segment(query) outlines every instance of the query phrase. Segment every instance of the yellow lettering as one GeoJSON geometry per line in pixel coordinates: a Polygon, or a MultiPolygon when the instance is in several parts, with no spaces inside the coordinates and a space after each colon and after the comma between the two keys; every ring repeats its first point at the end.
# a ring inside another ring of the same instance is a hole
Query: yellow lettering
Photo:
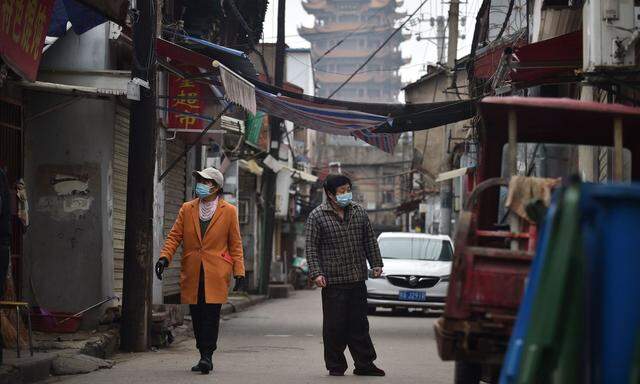
{"type": "Polygon", "coordinates": [[[33,25],[35,17],[37,6],[37,0],[29,0],[26,7],[24,19],[22,38],[20,44],[24,51],[28,53],[31,47],[31,38],[33,34],[33,25]]]}
{"type": "Polygon", "coordinates": [[[181,79],[179,87],[182,88],[191,88],[195,87],[195,86],[192,80],[186,79],[181,79]]]}
{"type": "Polygon", "coordinates": [[[180,115],[179,119],[178,119],[182,127],[183,126],[185,128],[189,128],[196,124],[196,118],[192,116],[180,115]]]}
{"type": "Polygon", "coordinates": [[[24,24],[23,22],[25,3],[19,0],[15,2],[15,14],[13,19],[12,36],[15,43],[19,43],[22,31],[24,24]]]}
{"type": "Polygon", "coordinates": [[[33,26],[33,36],[31,46],[27,51],[27,53],[31,52],[33,59],[36,61],[41,54],[41,46],[44,36],[47,18],[46,15],[46,7],[41,3],[38,9],[33,26]]]}
{"type": "Polygon", "coordinates": [[[14,12],[14,0],[4,0],[2,7],[2,22],[0,28],[5,34],[9,34],[13,12],[14,12]]]}

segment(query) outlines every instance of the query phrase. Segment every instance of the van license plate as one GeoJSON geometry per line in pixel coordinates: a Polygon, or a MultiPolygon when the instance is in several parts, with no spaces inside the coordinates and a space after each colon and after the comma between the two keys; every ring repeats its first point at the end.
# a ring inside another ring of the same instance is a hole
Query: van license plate
{"type": "Polygon", "coordinates": [[[425,292],[415,291],[400,291],[399,296],[399,300],[406,301],[426,301],[426,294],[425,292]]]}

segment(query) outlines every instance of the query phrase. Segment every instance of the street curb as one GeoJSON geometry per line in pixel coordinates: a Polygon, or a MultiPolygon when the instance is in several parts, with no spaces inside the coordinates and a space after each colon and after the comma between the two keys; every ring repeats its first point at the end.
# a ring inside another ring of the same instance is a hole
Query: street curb
{"type": "MultiPolygon", "coordinates": [[[[26,384],[33,383],[45,380],[52,376],[53,361],[60,356],[70,354],[68,349],[49,353],[37,354],[33,358],[27,357],[19,359],[12,363],[0,366],[0,384],[26,384]]],[[[119,332],[116,330],[112,330],[102,335],[99,340],[89,340],[82,348],[75,350],[76,353],[89,355],[95,357],[106,359],[114,355],[118,351],[119,339],[119,332]]],[[[235,297],[230,297],[229,303],[223,305],[221,313],[224,316],[243,311],[253,306],[264,302],[269,299],[265,296],[239,296],[235,297]]]]}
{"type": "Polygon", "coordinates": [[[74,351],[74,354],[82,354],[103,359],[106,359],[112,356],[117,352],[119,344],[119,331],[115,329],[104,333],[98,340],[93,339],[86,342],[82,348],[78,349],[63,349],[47,353],[36,353],[34,357],[28,356],[28,351],[25,351],[26,356],[20,359],[16,359],[10,364],[5,364],[0,367],[0,384],[26,384],[33,383],[45,380],[52,376],[53,363],[55,359],[61,356],[69,355],[70,351],[74,351]]]}
{"type": "Polygon", "coordinates": [[[57,354],[50,354],[44,357],[40,357],[36,356],[32,357],[24,357],[23,360],[15,364],[7,365],[3,365],[0,370],[0,384],[24,384],[37,382],[49,378],[54,359],[57,357],[57,354]]]}
{"type": "Polygon", "coordinates": [[[227,304],[222,305],[221,315],[227,315],[238,312],[243,311],[252,306],[265,302],[268,298],[265,296],[242,296],[238,297],[232,297],[227,304]]]}

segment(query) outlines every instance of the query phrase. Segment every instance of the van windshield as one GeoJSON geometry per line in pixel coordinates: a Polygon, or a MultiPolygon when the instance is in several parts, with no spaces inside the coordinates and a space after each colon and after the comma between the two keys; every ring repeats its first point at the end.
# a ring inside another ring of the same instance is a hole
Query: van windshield
{"type": "Polygon", "coordinates": [[[432,261],[451,261],[453,254],[452,248],[450,242],[437,239],[421,238],[417,237],[415,238],[408,237],[404,238],[380,238],[379,243],[382,258],[393,259],[429,260],[432,261]]]}

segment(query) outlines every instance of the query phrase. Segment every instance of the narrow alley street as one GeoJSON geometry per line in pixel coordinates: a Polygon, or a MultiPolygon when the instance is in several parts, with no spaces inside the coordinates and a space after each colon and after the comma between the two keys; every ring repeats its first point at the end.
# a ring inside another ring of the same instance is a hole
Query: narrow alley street
{"type": "Polygon", "coordinates": [[[189,368],[196,360],[197,352],[192,338],[157,352],[115,356],[117,363],[112,369],[98,371],[87,375],[51,378],[49,383],[77,384],[136,383],[172,384],[217,382],[222,383],[309,383],[332,382],[348,383],[377,382],[409,383],[426,382],[433,384],[452,382],[454,365],[440,361],[437,355],[432,325],[435,318],[416,314],[401,316],[383,312],[369,317],[373,339],[379,355],[377,363],[388,372],[386,378],[365,378],[353,376],[350,368],[346,377],[340,378],[329,377],[324,368],[322,353],[320,291],[298,291],[289,299],[273,300],[228,317],[222,322],[219,349],[214,355],[214,374],[206,376],[189,372],[189,368]]]}

